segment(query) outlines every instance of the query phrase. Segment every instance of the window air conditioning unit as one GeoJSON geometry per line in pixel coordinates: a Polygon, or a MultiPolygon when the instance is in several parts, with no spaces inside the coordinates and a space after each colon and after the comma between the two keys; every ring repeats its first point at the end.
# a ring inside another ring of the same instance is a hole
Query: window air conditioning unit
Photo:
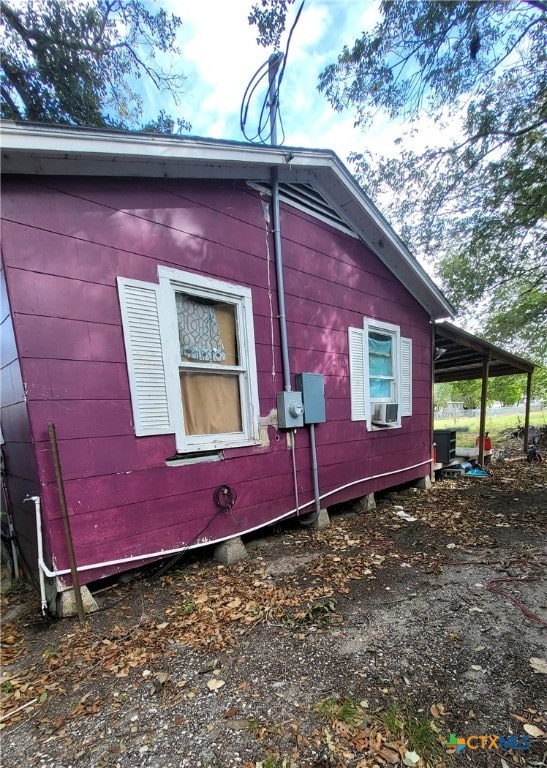
{"type": "Polygon", "coordinates": [[[396,424],[398,421],[398,403],[374,403],[372,411],[372,423],[378,425],[385,425],[396,424]]]}

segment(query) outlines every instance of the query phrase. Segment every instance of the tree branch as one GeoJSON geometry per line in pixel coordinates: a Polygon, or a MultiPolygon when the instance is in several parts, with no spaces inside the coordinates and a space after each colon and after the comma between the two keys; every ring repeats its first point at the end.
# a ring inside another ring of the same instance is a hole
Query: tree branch
{"type": "Polygon", "coordinates": [[[529,5],[536,8],[540,10],[544,13],[547,13],[547,4],[546,2],[542,2],[542,0],[521,0],[527,5],[529,5]]]}

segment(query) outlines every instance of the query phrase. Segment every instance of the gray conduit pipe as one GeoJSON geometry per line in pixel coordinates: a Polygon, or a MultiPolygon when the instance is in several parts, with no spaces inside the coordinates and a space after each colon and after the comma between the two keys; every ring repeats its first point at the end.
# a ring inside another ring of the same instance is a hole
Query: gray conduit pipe
{"type": "Polygon", "coordinates": [[[309,426],[310,444],[312,460],[312,471],[314,494],[315,511],[305,518],[300,518],[300,523],[305,526],[310,526],[314,524],[319,517],[321,509],[318,472],[317,454],[315,438],[315,424],[311,423],[309,426]]]}
{"type": "MultiPolygon", "coordinates": [[[[272,211],[274,247],[279,315],[280,336],[284,390],[287,392],[291,391],[291,379],[288,346],[287,328],[281,239],[280,216],[279,184],[277,167],[273,167],[271,171],[272,199],[272,211]]],[[[314,424],[310,424],[309,428],[312,459],[312,471],[316,511],[306,518],[299,521],[304,525],[309,526],[314,524],[320,515],[320,499],[316,445],[314,424]]],[[[293,438],[293,473],[294,477],[296,506],[298,510],[298,495],[295,450],[297,442],[293,438]]]]}
{"type": "Polygon", "coordinates": [[[279,315],[280,337],[282,360],[282,366],[284,389],[287,393],[291,391],[291,380],[288,347],[283,269],[280,222],[280,211],[279,190],[278,171],[277,167],[273,167],[271,171],[272,201],[272,210],[275,266],[276,270],[277,292],[279,315]]]}
{"type": "MultiPolygon", "coordinates": [[[[273,234],[279,316],[280,336],[284,391],[291,392],[291,381],[287,331],[281,236],[279,186],[278,168],[274,166],[271,171],[273,234]]],[[[270,123],[272,145],[277,145],[277,111],[278,105],[275,90],[275,84],[277,73],[283,57],[275,54],[270,57],[269,78],[270,123]]],[[[302,523],[310,526],[317,520],[320,510],[319,488],[316,451],[315,446],[314,425],[310,425],[310,437],[312,449],[312,466],[316,511],[302,523]]],[[[296,430],[294,430],[292,439],[294,489],[297,514],[299,514],[296,457],[296,430]]]]}

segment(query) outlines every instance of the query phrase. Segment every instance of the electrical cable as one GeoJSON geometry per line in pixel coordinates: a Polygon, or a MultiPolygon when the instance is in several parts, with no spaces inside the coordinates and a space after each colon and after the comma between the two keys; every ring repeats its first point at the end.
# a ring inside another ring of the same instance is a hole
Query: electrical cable
{"type": "Polygon", "coordinates": [[[531,581],[533,577],[527,576],[522,576],[520,577],[516,577],[498,578],[492,579],[487,582],[487,586],[489,590],[503,597],[508,600],[522,612],[524,616],[531,620],[541,624],[547,627],[547,622],[540,616],[531,612],[518,600],[503,590],[494,585],[507,582],[515,582],[531,581]]]}
{"type": "Polygon", "coordinates": [[[278,52],[277,56],[281,58],[282,62],[273,94],[270,86],[263,99],[258,119],[258,125],[256,133],[252,136],[247,133],[246,126],[250,104],[257,89],[265,77],[269,75],[271,60],[271,56],[256,70],[245,90],[240,109],[240,128],[244,136],[249,142],[253,143],[258,141],[263,144],[268,143],[272,136],[270,112],[273,107],[278,115],[281,132],[281,137],[277,144],[282,146],[286,137],[280,110],[280,87],[284,77],[292,37],[306,1],[302,0],[288,35],[284,53],[278,52]]]}
{"type": "Polygon", "coordinates": [[[278,80],[278,84],[277,88],[278,92],[283,79],[287,61],[289,49],[293,33],[295,29],[299,19],[305,3],[305,0],[302,0],[301,4],[298,10],[294,21],[289,32],[286,46],[281,71],[278,80]]]}
{"type": "MultiPolygon", "coordinates": [[[[260,66],[251,79],[245,91],[240,109],[240,128],[246,139],[252,143],[261,137],[261,132],[262,128],[261,117],[259,120],[259,127],[257,133],[253,136],[248,135],[245,128],[248,115],[249,105],[256,90],[264,78],[268,76],[269,59],[260,66]],[[257,77],[262,70],[264,70],[258,79],[254,82],[257,77]]],[[[267,97],[265,102],[267,104],[267,97]]],[[[263,108],[264,111],[264,103],[263,108]]]]}
{"type": "Polygon", "coordinates": [[[149,585],[154,581],[175,565],[188,550],[205,532],[214,521],[225,511],[220,508],[207,522],[204,526],[193,538],[186,546],[186,547],[175,555],[148,580],[149,585]]]}
{"type": "MultiPolygon", "coordinates": [[[[144,588],[154,582],[159,578],[167,571],[174,566],[189,549],[205,532],[208,528],[225,510],[219,509],[207,522],[203,527],[187,544],[183,549],[166,562],[152,575],[147,579],[145,584],[141,584],[141,597],[144,597],[144,588]]],[[[103,612],[110,610],[128,598],[125,594],[111,604],[103,606],[93,613],[103,612]]]]}
{"type": "MultiPolygon", "coordinates": [[[[535,580],[530,574],[518,577],[507,577],[490,579],[487,583],[487,587],[490,591],[503,597],[508,600],[520,610],[526,618],[541,624],[547,627],[547,622],[540,616],[531,612],[518,600],[503,590],[494,585],[501,583],[520,582],[535,580]]],[[[507,568],[511,565],[515,565],[522,568],[526,565],[534,566],[527,557],[522,558],[513,558],[506,562],[500,561],[441,561],[439,565],[446,566],[470,566],[482,564],[487,565],[502,565],[507,568]]],[[[536,565],[536,571],[538,570],[536,565]]]]}

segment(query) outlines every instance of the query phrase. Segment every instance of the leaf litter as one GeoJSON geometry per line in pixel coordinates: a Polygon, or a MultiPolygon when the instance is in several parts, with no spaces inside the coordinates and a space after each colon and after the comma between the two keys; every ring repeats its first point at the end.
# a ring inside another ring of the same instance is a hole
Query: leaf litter
{"type": "MultiPolygon", "coordinates": [[[[315,533],[289,524],[279,533],[265,536],[247,561],[231,567],[214,564],[203,554],[150,584],[144,574],[129,585],[117,585],[107,597],[113,608],[89,617],[82,627],[69,620],[44,624],[33,609],[3,626],[1,691],[4,765],[104,766],[237,766],[371,766],[375,765],[440,766],[451,763],[443,745],[450,733],[514,732],[515,725],[530,736],[537,750],[547,728],[539,697],[545,665],[539,640],[542,628],[518,609],[528,599],[534,616],[544,610],[536,588],[543,572],[545,468],[504,462],[488,478],[444,480],[425,493],[406,488],[380,498],[375,512],[333,515],[331,528],[315,533]],[[409,742],[410,714],[396,733],[391,732],[382,716],[396,701],[435,726],[433,758],[409,742]],[[328,693],[336,699],[355,698],[362,719],[356,724],[335,718],[322,723],[315,707],[328,693]],[[513,603],[485,588],[497,574],[516,581],[508,586],[513,603]],[[282,554],[301,564],[286,574],[276,570],[275,562],[282,554]],[[402,507],[413,522],[392,512],[402,507]],[[498,527],[500,513],[511,528],[498,527]]],[[[19,585],[4,603],[36,598],[19,585]]],[[[503,760],[510,765],[524,765],[522,753],[507,751],[503,760]]],[[[485,754],[486,764],[499,765],[500,756],[485,754]]]]}

